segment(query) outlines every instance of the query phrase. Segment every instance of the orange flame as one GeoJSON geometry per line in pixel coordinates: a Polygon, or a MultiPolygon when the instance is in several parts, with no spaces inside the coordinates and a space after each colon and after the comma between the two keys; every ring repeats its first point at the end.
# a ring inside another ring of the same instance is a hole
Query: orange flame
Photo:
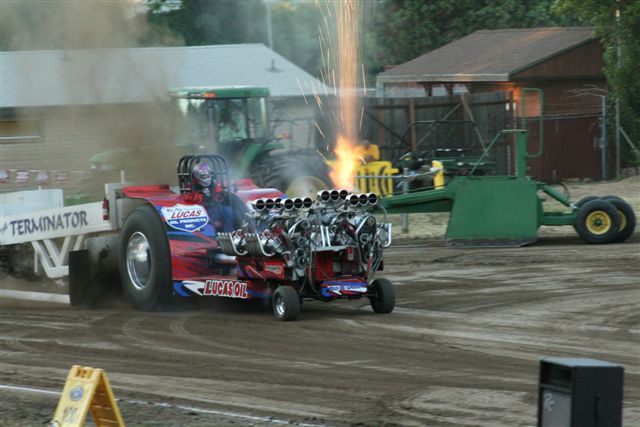
{"type": "Polygon", "coordinates": [[[349,190],[353,190],[355,170],[358,164],[357,147],[357,113],[358,109],[356,91],[358,71],[359,11],[359,2],[354,0],[341,0],[336,3],[338,61],[339,73],[338,83],[339,91],[339,110],[338,119],[339,131],[335,149],[336,159],[332,166],[330,176],[335,186],[349,190]]]}
{"type": "Polygon", "coordinates": [[[356,150],[352,143],[342,136],[338,136],[336,147],[334,151],[336,155],[336,159],[332,166],[330,173],[330,177],[336,187],[350,191],[352,191],[354,186],[354,180],[355,170],[359,162],[356,150]]]}

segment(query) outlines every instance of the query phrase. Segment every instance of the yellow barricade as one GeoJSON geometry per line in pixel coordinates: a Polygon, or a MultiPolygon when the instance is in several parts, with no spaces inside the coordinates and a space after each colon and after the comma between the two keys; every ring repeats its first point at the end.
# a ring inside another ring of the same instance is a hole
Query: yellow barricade
{"type": "Polygon", "coordinates": [[[355,186],[359,192],[372,192],[381,195],[392,195],[394,185],[392,176],[400,171],[396,168],[393,168],[392,163],[388,161],[374,161],[360,166],[356,169],[355,186]]]}
{"type": "Polygon", "coordinates": [[[124,427],[125,425],[117,405],[109,382],[105,372],[101,369],[96,369],[74,365],[70,371],[53,419],[49,425],[57,427],[82,427],[90,409],[97,427],[124,427]]]}
{"type": "Polygon", "coordinates": [[[439,189],[444,187],[445,185],[444,172],[444,168],[442,162],[433,159],[432,164],[432,169],[438,170],[436,171],[438,172],[434,175],[433,180],[433,184],[435,189],[439,189]]]}

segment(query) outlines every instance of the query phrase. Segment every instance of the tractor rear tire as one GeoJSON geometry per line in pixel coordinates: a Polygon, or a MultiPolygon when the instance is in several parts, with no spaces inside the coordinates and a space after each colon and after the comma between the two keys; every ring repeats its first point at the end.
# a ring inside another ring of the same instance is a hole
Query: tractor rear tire
{"type": "Polygon", "coordinates": [[[119,249],[119,267],[121,280],[125,296],[137,310],[148,311],[161,308],[171,302],[172,286],[171,256],[164,224],[155,209],[149,205],[144,205],[134,210],[127,218],[122,229],[119,249]]]}
{"type": "Polygon", "coordinates": [[[582,239],[588,243],[593,244],[605,244],[613,242],[619,232],[621,220],[618,211],[614,205],[607,201],[598,199],[590,201],[586,203],[578,209],[576,216],[575,228],[582,239]]]}
{"type": "Polygon", "coordinates": [[[329,188],[328,168],[320,157],[297,153],[270,155],[252,168],[251,174],[254,181],[260,187],[278,189],[290,197],[310,196],[315,195],[318,191],[329,188]]]}
{"type": "Polygon", "coordinates": [[[273,311],[276,318],[283,321],[291,321],[295,320],[299,317],[301,305],[299,296],[296,290],[290,286],[280,286],[275,291],[273,295],[272,302],[273,311]]]}
{"type": "Polygon", "coordinates": [[[395,306],[395,291],[391,282],[385,278],[380,278],[373,281],[371,287],[374,292],[373,296],[369,297],[371,306],[375,313],[383,314],[392,312],[395,306]]]}
{"type": "Polygon", "coordinates": [[[620,225],[618,233],[612,242],[619,243],[626,241],[633,233],[636,227],[636,217],[633,208],[624,200],[616,196],[606,196],[602,199],[614,205],[617,210],[620,217],[620,225]]]}

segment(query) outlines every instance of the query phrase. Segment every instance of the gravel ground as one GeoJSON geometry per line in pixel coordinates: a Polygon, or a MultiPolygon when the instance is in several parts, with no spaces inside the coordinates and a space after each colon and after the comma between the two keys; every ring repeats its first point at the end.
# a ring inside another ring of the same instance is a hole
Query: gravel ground
{"type": "MultiPolygon", "coordinates": [[[[584,244],[569,226],[541,229],[538,243],[522,248],[454,249],[443,242],[446,215],[411,215],[411,234],[398,233],[397,242],[386,253],[384,275],[396,284],[397,308],[389,315],[374,315],[366,302],[306,303],[299,322],[278,322],[261,306],[217,300],[185,312],[139,313],[120,302],[100,310],[81,310],[50,302],[26,302],[4,297],[0,301],[0,426],[41,426],[52,417],[70,365],[101,367],[107,372],[127,425],[142,426],[332,425],[339,426],[475,426],[500,427],[536,425],[539,358],[548,356],[597,358],[625,366],[624,403],[624,426],[640,426],[640,235],[637,231],[627,243],[599,246],[584,244]]],[[[624,197],[640,212],[640,181],[637,177],[615,183],[570,185],[572,197],[614,194],[624,197]]],[[[65,281],[32,280],[2,273],[2,288],[66,293],[65,281]]]]}

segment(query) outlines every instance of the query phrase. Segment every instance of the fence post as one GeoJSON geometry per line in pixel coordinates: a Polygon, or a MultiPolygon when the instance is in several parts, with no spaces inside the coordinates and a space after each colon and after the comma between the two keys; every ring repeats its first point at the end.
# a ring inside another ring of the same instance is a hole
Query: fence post
{"type": "MultiPolygon", "coordinates": [[[[403,194],[408,194],[409,190],[409,182],[407,178],[408,178],[407,171],[406,167],[403,167],[402,171],[403,177],[403,182],[402,186],[403,190],[403,194]]],[[[402,233],[408,233],[409,231],[409,214],[407,213],[403,213],[402,215],[401,213],[402,221],[402,233]]]]}

